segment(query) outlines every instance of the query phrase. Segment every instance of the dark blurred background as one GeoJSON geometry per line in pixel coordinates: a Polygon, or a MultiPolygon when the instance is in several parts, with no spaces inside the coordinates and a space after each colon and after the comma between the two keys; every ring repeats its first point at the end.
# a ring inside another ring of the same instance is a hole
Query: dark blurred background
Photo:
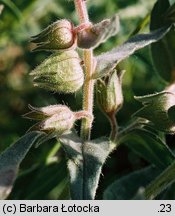
{"type": "MultiPolygon", "coordinates": [[[[44,52],[30,52],[31,48],[29,41],[31,36],[36,34],[56,20],[64,18],[72,20],[76,24],[78,24],[77,18],[74,9],[73,1],[63,0],[33,0],[29,1],[23,0],[0,0],[0,4],[4,6],[0,16],[0,151],[2,151],[8,146],[22,136],[33,123],[21,117],[28,111],[28,104],[35,106],[42,106],[59,103],[63,103],[69,106],[74,110],[81,110],[82,98],[82,91],[69,95],[52,93],[44,90],[33,87],[29,72],[33,69],[51,53],[44,52]]],[[[68,179],[64,154],[59,145],[54,139],[37,148],[32,148],[28,155],[22,164],[19,177],[18,178],[13,192],[10,198],[17,199],[69,199],[68,184],[68,179]],[[57,164],[53,162],[57,160],[57,164]],[[38,190],[33,191],[34,188],[38,190]]],[[[88,4],[90,19],[95,23],[118,12],[121,20],[121,26],[119,34],[112,38],[95,50],[95,55],[108,50],[122,43],[138,31],[140,26],[144,26],[141,31],[149,31],[148,17],[155,2],[154,0],[107,0],[97,0],[93,1],[89,0],[88,4]]],[[[123,90],[125,102],[123,107],[119,112],[117,116],[118,122],[120,127],[124,127],[130,119],[132,114],[140,108],[140,104],[132,98],[135,95],[142,95],[162,90],[166,86],[156,73],[153,67],[148,46],[120,64],[120,68],[126,70],[123,82],[123,90]]],[[[121,146],[116,152],[112,154],[105,165],[97,194],[98,199],[102,199],[102,193],[106,186],[118,177],[128,173],[133,170],[144,166],[148,163],[139,157],[125,146],[121,146]]],[[[92,138],[110,134],[110,126],[107,120],[95,104],[95,122],[93,127],[92,138]]],[[[79,123],[77,123],[76,127],[78,131],[79,123]]],[[[170,142],[174,142],[170,136],[170,142]]]]}

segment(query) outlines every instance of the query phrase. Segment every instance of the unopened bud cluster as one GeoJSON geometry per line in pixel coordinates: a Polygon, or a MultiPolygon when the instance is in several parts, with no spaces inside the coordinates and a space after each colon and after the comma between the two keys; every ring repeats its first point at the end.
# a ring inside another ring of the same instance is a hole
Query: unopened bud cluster
{"type": "Polygon", "coordinates": [[[84,75],[83,70],[81,66],[81,60],[78,54],[75,50],[76,40],[76,36],[73,28],[73,24],[67,20],[63,19],[56,22],[49,26],[45,29],[39,34],[33,37],[32,38],[31,42],[36,43],[36,47],[35,47],[34,51],[42,50],[53,51],[57,51],[53,54],[31,72],[30,75],[33,77],[34,85],[44,89],[56,92],[69,93],[74,93],[82,87],[84,80],[84,75]]]}
{"type": "MultiPolygon", "coordinates": [[[[75,50],[77,46],[84,49],[94,48],[118,32],[119,27],[118,22],[118,16],[116,15],[110,19],[108,19],[94,25],[90,23],[87,25],[83,24],[75,28],[72,23],[65,19],[55,22],[42,31],[41,33],[31,38],[31,42],[35,44],[34,51],[44,50],[53,52],[55,52],[30,73],[34,81],[34,85],[54,92],[69,93],[73,93],[79,90],[82,86],[84,82],[84,74],[82,66],[82,62],[77,51],[75,50]]],[[[72,112],[68,107],[61,105],[55,105],[53,106],[38,108],[30,107],[31,112],[27,113],[24,117],[41,121],[31,127],[31,130],[39,130],[51,133],[62,134],[71,129],[77,119],[84,118],[92,118],[86,111],[72,112]]],[[[123,101],[120,78],[116,72],[115,72],[104,80],[97,81],[97,99],[102,111],[107,114],[112,113],[116,113],[122,105],[123,101]]]]}
{"type": "Polygon", "coordinates": [[[67,20],[59,20],[50,25],[40,33],[37,35],[32,37],[31,40],[35,45],[34,51],[44,50],[49,51],[55,51],[55,54],[52,55],[34,70],[32,72],[33,80],[36,86],[50,90],[56,92],[71,93],[75,92],[81,88],[84,82],[84,76],[80,58],[75,50],[77,44],[79,48],[90,48],[95,47],[117,33],[119,29],[119,19],[117,14],[110,19],[104,20],[101,22],[94,25],[90,23],[87,25],[81,25],[76,28],[75,29],[73,24],[67,20]]]}

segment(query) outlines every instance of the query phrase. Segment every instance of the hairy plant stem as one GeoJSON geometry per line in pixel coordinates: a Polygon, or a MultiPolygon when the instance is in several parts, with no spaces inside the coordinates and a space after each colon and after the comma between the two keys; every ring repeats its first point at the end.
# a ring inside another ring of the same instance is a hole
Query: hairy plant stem
{"type": "MultiPolygon", "coordinates": [[[[94,81],[95,80],[91,79],[93,72],[94,67],[93,66],[93,49],[83,50],[84,55],[85,75],[85,79],[83,93],[83,110],[89,112],[89,114],[93,116],[93,104],[94,86],[94,81]]],[[[80,24],[86,24],[90,23],[86,6],[86,2],[83,0],[74,0],[75,4],[76,10],[80,20],[80,24]]],[[[92,124],[92,119],[84,119],[82,120],[81,133],[81,137],[85,140],[90,140],[92,124]]]]}
{"type": "MultiPolygon", "coordinates": [[[[94,86],[94,81],[91,77],[93,73],[93,51],[91,50],[85,50],[84,53],[84,58],[86,74],[86,77],[84,85],[83,100],[83,110],[90,112],[88,113],[92,115],[93,115],[93,104],[94,86]]],[[[92,119],[84,119],[82,120],[81,133],[81,137],[85,140],[90,140],[91,131],[92,125],[92,119]]]]}
{"type": "Polygon", "coordinates": [[[75,5],[78,17],[79,17],[80,21],[80,23],[89,23],[89,18],[87,10],[85,1],[83,0],[74,0],[75,5]]]}

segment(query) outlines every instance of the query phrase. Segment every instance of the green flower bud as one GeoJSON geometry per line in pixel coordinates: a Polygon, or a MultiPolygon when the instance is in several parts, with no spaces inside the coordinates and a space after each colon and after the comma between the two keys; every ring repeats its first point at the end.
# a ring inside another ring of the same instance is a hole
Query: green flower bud
{"type": "Polygon", "coordinates": [[[115,71],[112,73],[113,74],[102,79],[97,80],[96,87],[96,94],[97,102],[100,108],[103,112],[109,116],[109,115],[114,114],[120,109],[123,103],[122,85],[121,84],[122,74],[124,73],[119,74],[115,71]]]}
{"type": "Polygon", "coordinates": [[[41,33],[31,38],[31,42],[36,43],[36,48],[33,49],[33,51],[45,50],[52,51],[65,50],[72,49],[75,47],[76,43],[76,36],[74,33],[73,28],[73,24],[71,23],[67,20],[63,19],[55,22],[42,31],[41,33]]]}
{"type": "Polygon", "coordinates": [[[135,97],[137,100],[143,103],[144,107],[138,111],[135,115],[146,119],[149,120],[149,124],[155,128],[161,131],[163,131],[167,133],[174,134],[175,132],[175,94],[172,92],[164,91],[159,93],[140,97],[135,97]]]}
{"type": "Polygon", "coordinates": [[[39,87],[42,88],[56,92],[71,93],[75,92],[81,88],[83,84],[84,80],[84,75],[83,70],[80,63],[81,61],[79,57],[77,52],[73,50],[69,50],[71,51],[67,51],[60,53],[56,53],[52,55],[48,58],[29,74],[33,77],[34,85],[39,87]]]}
{"type": "Polygon", "coordinates": [[[67,132],[72,129],[73,126],[75,121],[82,118],[90,118],[90,115],[85,111],[72,112],[67,106],[63,105],[52,105],[45,107],[38,108],[30,106],[28,107],[32,110],[30,112],[24,115],[23,116],[23,117],[34,120],[38,120],[39,122],[30,128],[29,130],[38,130],[43,131],[49,134],[52,133],[57,136],[67,132]]]}

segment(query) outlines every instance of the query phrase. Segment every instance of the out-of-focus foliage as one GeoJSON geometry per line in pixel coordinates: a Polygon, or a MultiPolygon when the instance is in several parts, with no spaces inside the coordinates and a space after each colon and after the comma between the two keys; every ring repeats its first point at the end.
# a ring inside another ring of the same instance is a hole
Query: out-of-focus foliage
{"type": "Polygon", "coordinates": [[[15,180],[18,173],[19,166],[22,161],[33,144],[36,143],[37,139],[43,133],[37,132],[36,131],[27,134],[19,139],[17,142],[5,150],[0,156],[0,199],[4,199],[8,196],[11,191],[15,180]]]}
{"type": "MultiPolygon", "coordinates": [[[[4,7],[2,11],[0,5],[0,152],[1,152],[25,133],[32,124],[21,117],[25,113],[28,111],[28,103],[38,107],[51,104],[60,103],[70,104],[72,110],[77,110],[81,108],[81,91],[73,95],[53,94],[33,87],[29,73],[32,70],[43,60],[48,56],[48,53],[42,52],[31,53],[32,46],[29,42],[30,37],[37,34],[43,29],[53,22],[59,19],[66,18],[72,20],[75,24],[79,23],[75,13],[73,1],[63,0],[35,0],[31,1],[11,0],[0,0],[0,4],[4,7]]],[[[55,140],[51,140],[40,147],[36,149],[32,148],[23,162],[19,171],[19,175],[16,181],[15,186],[9,198],[12,199],[69,199],[68,177],[65,156],[59,144],[55,140]]],[[[96,55],[109,50],[125,41],[129,36],[139,32],[148,31],[148,27],[149,16],[155,2],[154,0],[145,1],[143,0],[98,0],[94,1],[90,0],[88,2],[89,14],[93,22],[98,22],[105,18],[109,18],[113,14],[119,13],[121,21],[121,28],[119,34],[95,50],[96,55]]],[[[134,100],[133,96],[147,94],[162,90],[166,86],[157,75],[151,61],[149,48],[145,48],[120,64],[119,67],[126,70],[123,80],[124,100],[124,105],[118,114],[118,124],[125,126],[130,119],[132,114],[140,108],[140,104],[134,100]]],[[[104,166],[99,188],[97,192],[97,199],[102,199],[104,190],[110,184],[121,176],[126,175],[135,170],[140,169],[152,162],[155,156],[150,160],[146,161],[143,156],[132,149],[133,147],[128,148],[127,145],[121,145],[116,152],[113,153],[104,166]]],[[[92,136],[96,138],[103,135],[108,135],[111,127],[95,105],[95,121],[92,136]]],[[[174,149],[175,142],[173,137],[167,137],[168,144],[174,149]]],[[[171,199],[175,198],[171,193],[171,199]]],[[[76,127],[79,128],[79,122],[76,127]]],[[[159,152],[161,155],[161,146],[159,152]]]]}

